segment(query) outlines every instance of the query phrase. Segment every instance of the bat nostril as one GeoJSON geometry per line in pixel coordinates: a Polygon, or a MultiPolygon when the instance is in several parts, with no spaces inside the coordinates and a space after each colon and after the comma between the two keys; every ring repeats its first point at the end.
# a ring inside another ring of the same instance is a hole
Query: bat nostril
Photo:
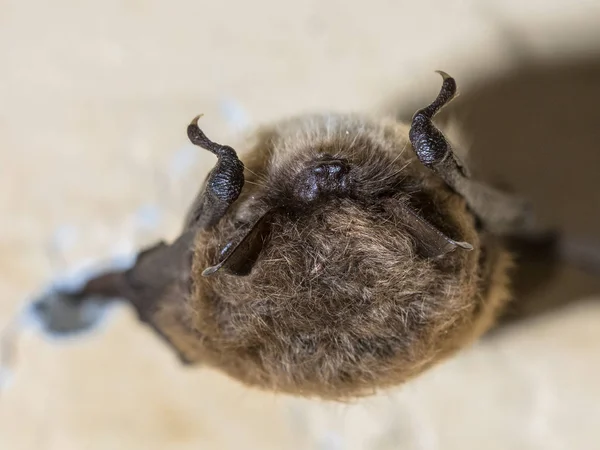
{"type": "Polygon", "coordinates": [[[312,169],[312,173],[320,177],[329,178],[333,178],[337,179],[344,175],[349,171],[349,167],[347,161],[340,159],[329,159],[327,160],[318,161],[312,169]]]}
{"type": "Polygon", "coordinates": [[[328,171],[333,174],[335,174],[341,172],[342,168],[341,165],[337,164],[332,164],[328,166],[328,171]]]}

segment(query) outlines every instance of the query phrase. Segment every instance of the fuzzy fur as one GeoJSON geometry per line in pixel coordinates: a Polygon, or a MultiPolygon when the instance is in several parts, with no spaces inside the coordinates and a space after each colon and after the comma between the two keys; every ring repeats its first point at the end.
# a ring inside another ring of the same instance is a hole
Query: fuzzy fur
{"type": "Polygon", "coordinates": [[[363,395],[406,381],[467,345],[490,327],[503,304],[509,299],[507,271],[511,260],[496,238],[478,227],[463,198],[449,189],[437,176],[418,161],[408,140],[408,126],[394,120],[340,115],[301,117],[259,130],[242,156],[246,169],[246,183],[239,199],[215,227],[197,232],[188,294],[175,301],[161,301],[152,314],[151,321],[188,362],[198,362],[215,367],[246,384],[272,390],[339,400],[363,395]],[[272,217],[268,236],[249,276],[235,276],[220,271],[206,278],[200,273],[216,262],[219,250],[239,228],[283,201],[286,209],[272,217]],[[346,159],[352,164],[352,189],[348,195],[332,195],[310,204],[301,203],[294,194],[303,167],[324,153],[346,159]],[[472,243],[473,251],[458,249],[434,259],[420,257],[416,251],[417,238],[397,205],[410,205],[450,238],[472,243]]]}

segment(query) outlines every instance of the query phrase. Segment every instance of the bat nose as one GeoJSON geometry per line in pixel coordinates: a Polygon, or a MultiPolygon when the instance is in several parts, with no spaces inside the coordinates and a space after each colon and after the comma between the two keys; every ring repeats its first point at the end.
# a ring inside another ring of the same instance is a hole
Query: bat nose
{"type": "Polygon", "coordinates": [[[349,168],[346,160],[340,159],[327,159],[316,162],[312,169],[313,174],[317,177],[323,179],[339,180],[341,178],[347,173],[349,168]]]}
{"type": "Polygon", "coordinates": [[[347,160],[340,158],[335,158],[328,155],[324,155],[317,160],[310,163],[308,167],[300,174],[294,189],[297,197],[306,202],[312,202],[319,198],[333,194],[344,195],[347,193],[349,185],[349,175],[351,167],[347,160]]]}

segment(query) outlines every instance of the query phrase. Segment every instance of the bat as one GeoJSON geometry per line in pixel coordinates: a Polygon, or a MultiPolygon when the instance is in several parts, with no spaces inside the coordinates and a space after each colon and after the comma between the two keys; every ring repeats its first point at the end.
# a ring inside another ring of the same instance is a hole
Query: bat
{"type": "Polygon", "coordinates": [[[197,116],[186,128],[191,143],[214,154],[217,159],[186,216],[180,236],[171,243],[161,242],[140,252],[130,269],[107,271],[89,279],[79,290],[53,290],[36,301],[34,309],[48,331],[61,334],[92,325],[83,319],[86,310],[124,302],[134,308],[140,321],[152,328],[185,364],[211,366],[249,386],[301,396],[340,400],[362,396],[406,382],[473,342],[490,328],[511,299],[509,283],[514,260],[507,244],[513,240],[555,242],[556,233],[540,226],[528,201],[473,178],[433,119],[457,94],[456,81],[442,71],[442,85],[436,100],[415,113],[410,124],[388,117],[336,114],[306,115],[259,128],[240,159],[234,148],[211,141],[199,127],[197,116]]]}

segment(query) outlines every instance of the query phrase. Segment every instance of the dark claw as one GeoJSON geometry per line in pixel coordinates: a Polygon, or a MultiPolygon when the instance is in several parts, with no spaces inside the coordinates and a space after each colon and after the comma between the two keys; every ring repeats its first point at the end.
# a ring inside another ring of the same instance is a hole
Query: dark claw
{"type": "Polygon", "coordinates": [[[452,150],[444,136],[431,121],[442,107],[448,103],[455,97],[457,90],[457,86],[454,78],[442,71],[437,71],[443,78],[443,83],[440,92],[435,100],[431,104],[424,108],[417,111],[413,117],[411,127],[409,134],[409,138],[420,161],[425,165],[431,168],[444,162],[449,156],[453,156],[452,150]]]}
{"type": "Polygon", "coordinates": [[[228,146],[218,144],[210,140],[198,126],[197,122],[202,115],[198,115],[188,126],[187,133],[189,138],[192,143],[213,153],[218,157],[218,162],[208,177],[204,189],[194,203],[188,215],[186,222],[186,228],[193,227],[205,228],[214,225],[222,218],[229,207],[239,196],[244,184],[244,165],[239,159],[234,149],[228,146]]]}

